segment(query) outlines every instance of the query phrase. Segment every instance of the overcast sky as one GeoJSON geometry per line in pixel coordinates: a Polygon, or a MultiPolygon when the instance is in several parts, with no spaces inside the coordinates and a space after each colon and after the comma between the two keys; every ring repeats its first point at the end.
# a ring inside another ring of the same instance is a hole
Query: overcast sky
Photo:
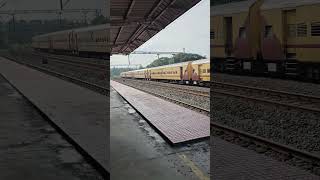
{"type": "MultiPolygon", "coordinates": [[[[210,0],[202,0],[198,4],[181,16],[176,20],[144,44],[135,51],[177,51],[182,52],[184,47],[187,53],[196,53],[210,58],[210,0]]],[[[157,59],[157,55],[130,55],[131,64],[141,64],[144,66],[150,64],[153,60],[157,59]]],[[[122,64],[128,64],[128,57],[121,55],[112,55],[111,58],[111,65],[122,64]]],[[[160,55],[161,58],[165,55],[160,55]]]]}

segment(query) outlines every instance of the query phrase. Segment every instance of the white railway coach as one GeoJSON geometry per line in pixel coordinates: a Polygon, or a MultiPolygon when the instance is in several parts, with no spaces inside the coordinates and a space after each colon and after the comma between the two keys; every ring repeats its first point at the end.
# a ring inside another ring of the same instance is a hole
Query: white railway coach
{"type": "Polygon", "coordinates": [[[55,53],[62,53],[88,57],[98,57],[105,58],[110,51],[108,47],[107,40],[108,42],[109,35],[107,31],[107,25],[105,24],[100,25],[82,28],[77,29],[73,29],[55,32],[42,35],[34,36],[32,39],[32,47],[36,50],[38,50],[55,53]]]}

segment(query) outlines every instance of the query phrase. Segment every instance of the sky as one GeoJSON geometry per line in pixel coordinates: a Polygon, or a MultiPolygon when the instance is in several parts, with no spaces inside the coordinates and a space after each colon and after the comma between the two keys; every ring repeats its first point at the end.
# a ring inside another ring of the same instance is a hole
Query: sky
{"type": "MultiPolygon", "coordinates": [[[[186,53],[194,53],[202,55],[210,58],[210,0],[203,0],[169,25],[141,46],[135,50],[138,51],[164,51],[169,52],[175,51],[182,52],[184,47],[186,53]]],[[[150,64],[153,60],[157,59],[157,55],[134,55],[130,55],[130,60],[131,64],[140,64],[144,66],[150,64]]],[[[112,55],[110,63],[111,65],[124,64],[128,64],[128,57],[121,55],[112,55]]],[[[160,57],[164,57],[167,55],[160,55],[160,57]]],[[[169,58],[172,55],[168,55],[169,58]]]]}

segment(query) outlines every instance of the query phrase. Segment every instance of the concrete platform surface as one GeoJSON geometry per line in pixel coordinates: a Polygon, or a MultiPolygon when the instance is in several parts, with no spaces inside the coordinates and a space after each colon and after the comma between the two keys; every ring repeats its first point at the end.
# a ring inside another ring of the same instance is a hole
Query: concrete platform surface
{"type": "Polygon", "coordinates": [[[111,88],[110,99],[110,125],[111,129],[110,136],[111,175],[111,180],[123,180],[127,179],[134,180],[139,180],[143,179],[152,180],[209,180],[210,163],[209,160],[210,157],[209,140],[186,144],[183,146],[170,146],[157,132],[115,91],[111,88]]]}
{"type": "Polygon", "coordinates": [[[111,86],[134,107],[158,130],[173,144],[204,138],[210,136],[210,119],[209,117],[180,106],[149,94],[133,88],[111,80],[111,86]]]}
{"type": "Polygon", "coordinates": [[[275,160],[262,154],[259,154],[255,152],[225,141],[215,137],[211,137],[211,171],[213,179],[222,180],[320,180],[320,177],[312,174],[303,170],[293,167],[281,162],[275,160]]]}
{"type": "Polygon", "coordinates": [[[106,170],[109,171],[109,131],[109,120],[107,117],[107,98],[104,96],[87,89],[35,70],[16,63],[1,57],[0,60],[0,73],[18,90],[57,125],[62,130],[67,134],[106,170]]]}
{"type": "Polygon", "coordinates": [[[28,101],[24,98],[0,75],[0,161],[0,179],[3,180],[104,180],[97,171],[87,163],[81,155],[75,150],[73,146],[66,141],[31,105],[28,101]]]}

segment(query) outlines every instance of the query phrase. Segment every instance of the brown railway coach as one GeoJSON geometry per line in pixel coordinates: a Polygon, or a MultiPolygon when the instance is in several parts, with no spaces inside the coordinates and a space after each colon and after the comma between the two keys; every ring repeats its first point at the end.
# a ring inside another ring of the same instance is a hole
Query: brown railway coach
{"type": "Polygon", "coordinates": [[[276,74],[284,75],[297,76],[320,81],[320,0],[249,0],[244,1],[215,6],[211,7],[211,57],[213,65],[215,71],[248,72],[276,74]]]}

